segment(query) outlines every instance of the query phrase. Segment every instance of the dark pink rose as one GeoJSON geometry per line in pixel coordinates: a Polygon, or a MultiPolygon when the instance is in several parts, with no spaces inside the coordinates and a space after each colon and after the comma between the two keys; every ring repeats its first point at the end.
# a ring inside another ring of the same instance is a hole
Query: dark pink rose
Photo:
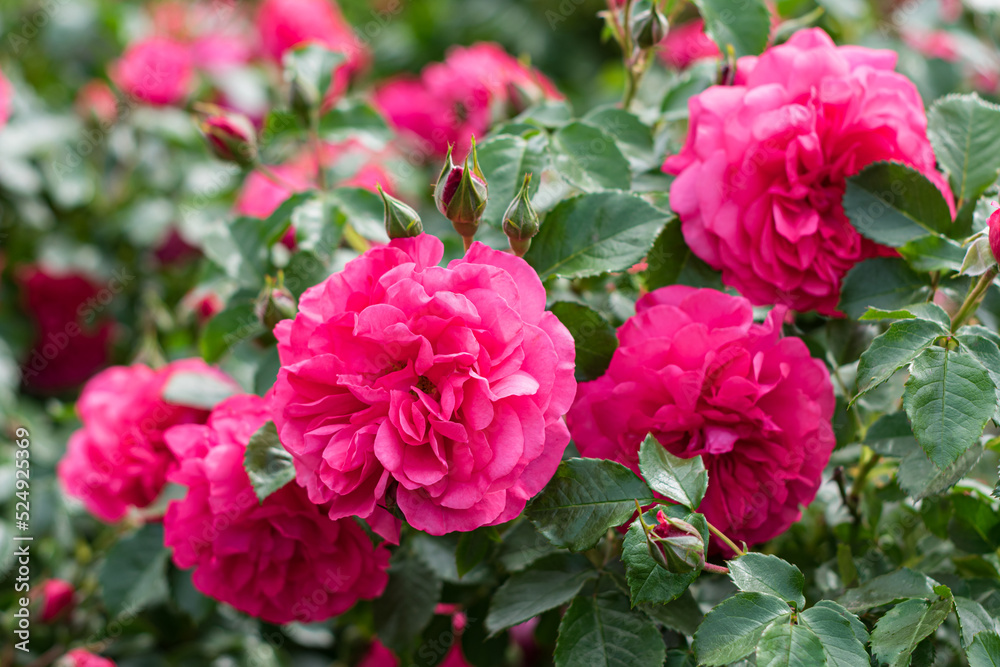
{"type": "Polygon", "coordinates": [[[162,397],[163,390],[173,375],[182,371],[210,375],[238,390],[238,385],[222,372],[207,365],[200,358],[175,361],[155,371],[141,364],[109,368],[91,379],[84,388],[76,407],[83,426],[70,436],[66,453],[57,466],[57,475],[66,494],[80,500],[93,515],[106,522],[113,522],[123,518],[130,507],[145,508],[158,497],[164,486],[168,472],[175,462],[164,440],[164,431],[177,424],[203,423],[209,414],[205,410],[166,403],[162,397]]]}
{"type": "Polygon", "coordinates": [[[22,375],[25,386],[40,393],[57,393],[77,386],[89,378],[108,363],[114,326],[107,309],[113,294],[111,289],[102,289],[84,274],[59,274],[38,266],[22,268],[17,274],[17,281],[21,289],[24,307],[33,322],[36,331],[35,342],[22,367],[22,375]]]}
{"type": "Polygon", "coordinates": [[[690,131],[683,151],[665,160],[664,171],[678,176],[671,187],[671,205],[681,218],[684,237],[694,253],[723,274],[723,280],[756,304],[780,303],[800,311],[836,312],[842,278],[858,261],[892,252],[861,237],[844,214],[841,202],[847,178],[877,160],[896,160],[917,169],[934,182],[952,206],[952,194],[944,177],[936,171],[934,154],[926,133],[927,121],[918,91],[909,80],[893,71],[896,53],[853,46],[837,47],[820,28],[796,32],[789,41],[758,56],[739,59],[734,86],[713,86],[690,100],[690,131]]]}
{"type": "Polygon", "coordinates": [[[193,80],[193,63],[189,46],[165,37],[151,37],[130,45],[123,55],[111,68],[111,77],[126,94],[148,104],[159,106],[175,105],[183,102],[191,91],[193,80]]]}
{"type": "Polygon", "coordinates": [[[98,656],[83,649],[74,649],[70,651],[57,663],[58,667],[116,667],[116,663],[108,659],[98,656]]]}
{"type": "Polygon", "coordinates": [[[75,591],[73,585],[64,580],[54,578],[45,580],[37,589],[42,602],[40,617],[41,622],[50,623],[68,614],[73,607],[75,591]]]}
{"type": "Polygon", "coordinates": [[[674,286],[650,292],[638,301],[637,314],[618,329],[619,346],[604,377],[581,385],[568,419],[573,439],[582,456],[618,461],[638,473],[638,447],[649,432],[669,451],[682,459],[702,455],[709,475],[708,491],[699,511],[731,538],[757,544],[780,534],[801,517],[800,507],[813,501],[835,442],[831,424],[835,399],[827,370],[823,363],[812,358],[800,338],[780,338],[780,328],[786,309],[776,306],[762,325],[754,323],[751,302],[713,290],[674,286]]]}
{"type": "Polygon", "coordinates": [[[666,37],[660,44],[658,52],[660,56],[667,65],[679,70],[685,69],[695,62],[706,59],[716,59],[721,56],[718,47],[705,32],[703,19],[697,19],[683,24],[671,27],[666,37]]]}
{"type": "Polygon", "coordinates": [[[394,501],[413,527],[436,535],[511,521],[551,478],[569,438],[562,418],[575,394],[573,339],[555,316],[544,310],[546,295],[538,276],[522,259],[475,243],[464,258],[439,268],[444,248],[438,238],[422,235],[373,248],[301,296],[298,316],[275,327],[282,366],[274,390],[275,420],[283,444],[294,456],[297,478],[315,504],[329,503],[330,517],[370,516],[394,501]]]}
{"type": "Polygon", "coordinates": [[[386,584],[389,554],[385,546],[374,547],[362,528],[351,518],[334,521],[327,517],[323,509],[310,502],[305,491],[296,484],[289,484],[259,502],[244,467],[245,449],[252,435],[271,418],[267,401],[256,396],[242,395],[226,399],[214,409],[206,425],[180,425],[167,431],[165,440],[180,464],[169,476],[170,481],[188,487],[185,499],[171,502],[164,519],[165,544],[173,549],[173,559],[179,568],[195,568],[191,581],[199,591],[248,614],[276,624],[321,621],[346,611],[360,599],[373,599],[381,594],[386,584]]]}

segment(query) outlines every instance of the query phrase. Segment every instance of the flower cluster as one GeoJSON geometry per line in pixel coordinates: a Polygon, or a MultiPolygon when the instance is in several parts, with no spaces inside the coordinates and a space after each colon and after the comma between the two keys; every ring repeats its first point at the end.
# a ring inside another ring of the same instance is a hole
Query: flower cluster
{"type": "Polygon", "coordinates": [[[781,533],[800,517],[799,505],[807,505],[817,494],[822,472],[835,444],[831,424],[835,399],[826,365],[812,358],[801,339],[779,337],[785,308],[775,307],[763,325],[754,323],[751,302],[713,290],[674,286],[651,292],[638,300],[637,314],[618,329],[619,344],[606,374],[595,381],[581,384],[577,401],[567,417],[575,445],[583,456],[619,461],[638,473],[638,447],[649,432],[671,453],[684,459],[702,455],[709,475],[709,488],[699,511],[732,538],[758,544],[781,533]]]}

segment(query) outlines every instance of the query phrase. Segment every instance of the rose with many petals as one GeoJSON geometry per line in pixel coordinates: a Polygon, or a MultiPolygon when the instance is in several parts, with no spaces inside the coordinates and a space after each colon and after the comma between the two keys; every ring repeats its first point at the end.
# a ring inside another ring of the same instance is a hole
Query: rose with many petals
{"type": "Polygon", "coordinates": [[[862,237],[846,217],[841,202],[848,178],[875,161],[890,160],[906,163],[932,180],[953,207],[951,192],[944,177],[935,170],[935,157],[926,133],[927,122],[921,98],[911,81],[893,71],[896,53],[853,46],[838,47],[818,28],[795,33],[787,43],[770,49],[760,56],[739,58],[734,86],[714,86],[689,100],[690,130],[683,152],[665,160],[664,171],[678,176],[671,186],[671,205],[681,218],[683,235],[694,253],[723,274],[723,280],[756,304],[782,303],[800,311],[836,312],[842,279],[853,266],[864,259],[891,252],[862,237]]]}
{"type": "Polygon", "coordinates": [[[709,486],[699,511],[731,538],[757,544],[775,537],[801,517],[800,507],[813,501],[821,481],[821,474],[835,444],[831,423],[835,399],[825,364],[811,358],[801,338],[780,338],[780,328],[786,309],[775,307],[764,324],[754,324],[750,301],[709,289],[672,286],[651,292],[638,300],[637,313],[618,329],[619,346],[604,377],[582,384],[568,419],[574,442],[583,456],[619,461],[638,473],[638,449],[649,432],[671,453],[683,459],[702,455],[709,477],[709,486]]]}
{"type": "Polygon", "coordinates": [[[450,145],[455,145],[457,155],[462,156],[469,150],[471,136],[483,137],[494,122],[544,99],[562,99],[562,95],[546,77],[533,68],[527,67],[494,43],[481,43],[468,47],[457,47],[450,50],[444,62],[428,65],[418,77],[403,77],[392,80],[380,87],[375,93],[374,102],[394,126],[415,138],[434,155],[444,155],[450,145]]]}
{"type": "Polygon", "coordinates": [[[115,667],[117,664],[110,660],[94,654],[82,649],[72,649],[56,664],[60,667],[115,667]]]}
{"type": "Polygon", "coordinates": [[[672,26],[666,37],[659,46],[659,55],[666,64],[678,70],[682,70],[701,60],[719,58],[721,55],[715,42],[706,34],[703,19],[698,19],[680,25],[672,26]]]}
{"type": "Polygon", "coordinates": [[[165,485],[167,474],[176,461],[164,441],[164,431],[178,424],[203,423],[210,413],[203,409],[167,403],[162,395],[167,384],[178,373],[189,373],[206,376],[237,391],[238,385],[222,372],[212,368],[199,359],[175,361],[155,371],[141,364],[109,368],[91,379],[84,388],[76,406],[83,426],[70,437],[65,455],[58,464],[57,473],[66,494],[82,501],[88,511],[104,521],[113,522],[122,518],[131,507],[144,508],[156,499],[165,485]]]}
{"type": "Polygon", "coordinates": [[[256,396],[242,395],[228,398],[215,408],[205,425],[179,425],[166,432],[166,442],[180,463],[169,479],[188,488],[185,499],[171,502],[164,519],[165,544],[173,549],[173,560],[180,568],[195,568],[191,581],[199,591],[251,615],[273,623],[321,621],[348,610],[358,599],[372,599],[381,594],[386,584],[389,553],[383,545],[375,548],[361,527],[351,519],[331,520],[321,508],[310,502],[303,488],[290,483],[259,502],[243,465],[245,450],[252,435],[271,419],[267,401],[256,396]]]}
{"type": "Polygon", "coordinates": [[[444,248],[438,239],[423,234],[371,250],[302,295],[296,319],[280,322],[275,330],[282,367],[274,390],[275,418],[283,445],[293,454],[298,480],[315,503],[328,503],[331,519],[354,515],[367,517],[394,501],[412,526],[435,535],[511,521],[553,475],[570,435],[562,419],[575,394],[573,339],[563,325],[545,309],[546,294],[536,273],[521,259],[475,242],[465,257],[439,268],[444,248]]]}
{"type": "MultiPolygon", "coordinates": [[[[90,277],[79,273],[58,273],[40,266],[24,267],[17,275],[25,309],[29,314],[36,330],[35,342],[22,367],[22,375],[25,386],[39,393],[55,393],[76,387],[108,363],[114,326],[106,311],[107,303],[102,290],[90,277]]],[[[120,288],[126,278],[122,277],[114,285],[120,288]]]]}
{"type": "Polygon", "coordinates": [[[167,106],[182,103],[191,91],[193,82],[193,61],[188,46],[166,37],[151,37],[130,45],[120,59],[112,65],[111,75],[116,84],[127,94],[143,102],[156,106],[167,106]]]}

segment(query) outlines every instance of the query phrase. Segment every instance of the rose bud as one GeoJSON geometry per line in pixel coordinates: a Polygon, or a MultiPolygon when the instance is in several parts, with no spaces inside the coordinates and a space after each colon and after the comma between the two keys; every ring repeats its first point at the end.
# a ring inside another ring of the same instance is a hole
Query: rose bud
{"type": "Polygon", "coordinates": [[[69,582],[53,578],[42,583],[40,587],[41,609],[40,618],[43,623],[49,623],[69,613],[73,605],[75,590],[69,582]]]}
{"type": "Polygon", "coordinates": [[[646,50],[652,48],[665,39],[669,29],[668,21],[660,12],[655,1],[650,9],[639,12],[633,17],[632,26],[632,32],[636,45],[641,49],[646,50]]]}
{"type": "Polygon", "coordinates": [[[100,127],[109,127],[114,124],[118,116],[118,100],[111,88],[104,82],[100,80],[92,80],[83,86],[78,93],[74,104],[76,112],[86,123],[100,127]]]}
{"type": "Polygon", "coordinates": [[[422,222],[417,212],[407,204],[387,194],[378,183],[377,189],[383,200],[385,209],[384,220],[386,232],[390,239],[406,238],[417,236],[423,232],[422,222]]]}
{"type": "Polygon", "coordinates": [[[255,313],[258,319],[267,331],[272,331],[279,321],[295,318],[298,310],[295,297],[284,285],[283,274],[279,273],[277,281],[267,276],[265,287],[255,305],[255,313]]]}
{"type": "Polygon", "coordinates": [[[503,231],[508,237],[511,249],[517,257],[523,257],[530,247],[532,238],[539,232],[539,217],[532,205],[530,200],[529,187],[532,175],[528,173],[525,177],[521,188],[507,209],[503,217],[503,231]]]}
{"type": "Polygon", "coordinates": [[[454,164],[451,157],[452,151],[450,147],[446,157],[446,161],[435,188],[434,199],[439,211],[452,222],[455,229],[463,239],[466,249],[470,247],[486,205],[488,197],[488,186],[479,166],[475,141],[473,136],[471,150],[472,164],[470,168],[468,155],[462,167],[454,164]]]}
{"type": "Polygon", "coordinates": [[[213,105],[199,105],[199,109],[204,115],[200,128],[210,148],[215,156],[222,160],[235,163],[246,168],[252,165],[257,161],[257,145],[256,132],[252,122],[245,115],[225,111],[213,105]]]}
{"type": "Polygon", "coordinates": [[[1000,261],[1000,207],[993,212],[988,221],[988,234],[990,247],[995,260],[1000,261]]]}
{"type": "Polygon", "coordinates": [[[641,513],[639,519],[647,538],[647,545],[651,556],[656,563],[671,572],[682,573],[705,567],[705,546],[701,533],[693,526],[685,521],[667,517],[661,509],[657,514],[657,525],[650,527],[642,518],[641,513]]]}

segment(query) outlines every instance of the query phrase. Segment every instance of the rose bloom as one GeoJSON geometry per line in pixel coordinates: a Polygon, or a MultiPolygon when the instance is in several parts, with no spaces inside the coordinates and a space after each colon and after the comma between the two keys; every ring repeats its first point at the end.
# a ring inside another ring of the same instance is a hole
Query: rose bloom
{"type": "Polygon", "coordinates": [[[310,502],[303,488],[290,483],[259,502],[243,465],[246,446],[253,434],[271,418],[267,402],[258,396],[242,395],[226,399],[214,409],[206,425],[180,425],[167,431],[165,440],[180,464],[168,479],[189,489],[185,498],[171,503],[164,518],[165,544],[174,549],[173,558],[179,568],[195,568],[191,581],[199,591],[251,615],[272,623],[321,621],[346,611],[359,599],[372,599],[381,594],[386,584],[389,553],[384,546],[374,547],[362,528],[351,519],[330,520],[322,509],[310,502]]]}
{"type": "Polygon", "coordinates": [[[574,342],[565,327],[545,308],[546,295],[537,274],[521,259],[475,242],[465,257],[438,268],[444,248],[437,238],[423,234],[370,250],[324,281],[303,293],[296,318],[279,323],[275,329],[282,366],[274,390],[274,418],[283,444],[294,456],[297,478],[314,503],[329,503],[330,517],[370,516],[394,501],[413,527],[436,535],[502,523],[513,519],[553,475],[570,436],[562,419],[574,396],[574,342]]]}
{"type": "Polygon", "coordinates": [[[199,359],[188,359],[170,363],[156,371],[140,364],[112,367],[99,374],[87,383],[77,403],[77,410],[83,426],[69,438],[66,453],[57,466],[57,474],[67,495],[79,499],[92,514],[105,522],[114,522],[124,517],[130,507],[146,507],[157,498],[164,486],[169,468],[174,465],[174,458],[164,440],[164,432],[173,425],[205,422],[207,410],[166,403],[161,394],[174,373],[189,372],[210,375],[238,390],[238,385],[222,372],[209,366],[199,359]]]}
{"type": "Polygon", "coordinates": [[[945,179],[935,169],[935,156],[926,135],[927,122],[920,96],[911,81],[893,71],[896,53],[851,46],[837,47],[821,29],[796,32],[787,43],[767,50],[762,56],[739,58],[734,86],[714,86],[689,100],[690,130],[683,152],[665,160],[664,171],[678,176],[671,186],[671,205],[681,218],[684,237],[694,253],[723,274],[723,280],[756,304],[782,303],[800,311],[816,310],[824,314],[835,314],[843,276],[859,261],[891,251],[861,237],[841,208],[846,179],[874,161],[894,160],[916,168],[936,184],[951,205],[952,195],[945,179]]]}
{"type": "Polygon", "coordinates": [[[456,145],[456,155],[462,156],[469,150],[471,135],[484,136],[495,121],[508,117],[544,99],[562,99],[562,95],[546,77],[533,68],[527,67],[494,43],[480,43],[469,47],[455,47],[450,50],[444,62],[428,65],[418,77],[399,77],[384,84],[375,92],[374,103],[395,127],[406,132],[420,141],[435,155],[444,155],[450,145],[456,145]]]}
{"type": "Polygon", "coordinates": [[[115,667],[116,663],[108,659],[98,656],[83,649],[73,649],[63,656],[57,664],[58,667],[115,667]]]}
{"type": "Polygon", "coordinates": [[[9,119],[12,108],[13,89],[11,85],[4,75],[0,70],[0,130],[4,127],[9,119]]]}
{"type": "Polygon", "coordinates": [[[84,85],[78,92],[74,105],[77,114],[86,121],[102,126],[111,126],[118,118],[118,100],[111,88],[103,80],[95,79],[84,85]]]}
{"type": "Polygon", "coordinates": [[[111,77],[125,93],[141,101],[156,106],[166,106],[181,103],[191,91],[193,78],[193,63],[189,49],[186,45],[165,37],[151,37],[130,45],[120,59],[111,66],[111,77]]]}
{"type": "Polygon", "coordinates": [[[102,290],[88,276],[78,273],[60,274],[40,266],[30,266],[17,271],[17,281],[22,293],[23,304],[35,327],[36,333],[34,344],[22,366],[22,375],[25,386],[38,393],[56,393],[74,388],[86,380],[108,363],[114,324],[105,312],[106,302],[101,300],[102,290]]]}
{"type": "Polygon", "coordinates": [[[42,582],[38,589],[42,602],[40,620],[44,623],[49,623],[69,612],[73,606],[75,590],[71,584],[64,580],[52,578],[42,582]]]}
{"type": "Polygon", "coordinates": [[[802,516],[799,507],[813,501],[835,442],[831,422],[835,401],[828,371],[822,362],[811,358],[805,344],[798,337],[780,338],[780,326],[787,309],[774,307],[764,324],[754,324],[750,301],[709,289],[671,286],[646,294],[637,303],[637,313],[618,329],[619,346],[604,377],[581,385],[568,419],[573,439],[582,456],[618,461],[638,473],[638,449],[649,432],[671,453],[684,459],[702,455],[710,482],[699,511],[734,540],[759,544],[781,533],[802,516]]]}
{"type": "Polygon", "coordinates": [[[659,44],[658,53],[662,60],[669,66],[679,70],[685,69],[697,61],[708,59],[716,59],[721,56],[718,47],[705,32],[703,19],[697,19],[680,25],[671,27],[665,39],[659,44]]]}

